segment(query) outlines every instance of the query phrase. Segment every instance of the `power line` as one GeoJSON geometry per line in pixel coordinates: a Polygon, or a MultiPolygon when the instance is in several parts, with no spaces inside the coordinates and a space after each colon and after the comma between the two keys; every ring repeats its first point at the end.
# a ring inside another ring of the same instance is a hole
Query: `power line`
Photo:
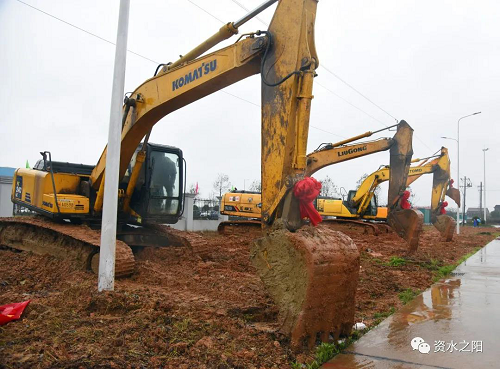
{"type": "Polygon", "coordinates": [[[335,96],[351,106],[369,117],[374,120],[378,122],[386,127],[388,127],[389,126],[379,120],[360,108],[350,102],[327,87],[318,82],[315,82],[315,85],[316,84],[323,88],[335,96]]]}
{"type": "Polygon", "coordinates": [[[320,68],[321,67],[338,79],[343,83],[349,87],[361,96],[378,108],[392,118],[397,122],[400,121],[384,109],[370,99],[350,84],[335,73],[330,70],[325,66],[320,64],[320,68]]]}
{"type": "Polygon", "coordinates": [[[201,10],[209,15],[220,22],[224,24],[226,23],[220,19],[203,8],[192,1],[190,0],[186,0],[189,2],[200,9],[201,10]]]}
{"type": "MultiPolygon", "coordinates": [[[[98,39],[107,43],[111,45],[116,45],[115,43],[100,36],[84,29],[38,8],[31,5],[20,0],[16,0],[16,1],[58,21],[98,39]]],[[[360,109],[326,87],[318,83],[322,87],[347,103],[365,114],[373,119],[374,119],[387,127],[388,126],[377,119],[360,109]]],[[[223,90],[221,92],[260,108],[261,106],[251,101],[223,90]]],[[[127,51],[135,55],[156,65],[161,64],[156,61],[138,53],[128,49],[127,51]]],[[[199,8],[203,11],[219,21],[220,22],[224,23],[224,22],[190,0],[186,0],[199,8]]],[[[334,133],[312,125],[310,127],[324,132],[341,138],[345,137],[334,133]]],[[[231,0],[234,2],[242,7],[243,7],[240,3],[235,0],[231,0]]],[[[261,22],[266,23],[261,20],[261,22]]]]}
{"type": "MultiPolygon", "coordinates": [[[[232,2],[236,4],[241,8],[248,12],[250,12],[250,9],[249,9],[239,2],[240,1],[235,0],[231,0],[232,2]]],[[[254,17],[261,22],[264,25],[268,27],[270,25],[257,16],[254,17]]]]}
{"type": "MultiPolygon", "coordinates": [[[[95,34],[84,29],[64,20],[31,5],[20,0],[15,0],[18,2],[35,10],[48,16],[61,22],[74,28],[103,41],[115,46],[117,45],[113,42],[95,34]]],[[[128,49],[127,51],[133,54],[158,65],[159,63],[138,53],[128,49]]]]}

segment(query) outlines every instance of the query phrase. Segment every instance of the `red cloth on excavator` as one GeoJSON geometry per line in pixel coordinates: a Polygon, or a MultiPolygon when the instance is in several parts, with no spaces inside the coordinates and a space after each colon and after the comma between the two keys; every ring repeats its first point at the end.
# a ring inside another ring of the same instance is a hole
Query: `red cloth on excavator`
{"type": "Polygon", "coordinates": [[[0,306],[0,326],[5,324],[13,320],[19,319],[25,308],[30,302],[30,300],[19,303],[14,303],[0,306]]]}
{"type": "Polygon", "coordinates": [[[449,184],[449,188],[453,188],[453,186],[454,180],[452,179],[450,179],[449,184]]]}
{"type": "Polygon", "coordinates": [[[441,205],[440,214],[446,214],[446,209],[444,209],[448,206],[448,202],[444,201],[441,205]]]}
{"type": "Polygon", "coordinates": [[[410,192],[409,191],[405,191],[402,196],[400,204],[402,209],[410,209],[411,207],[411,205],[409,201],[408,200],[410,196],[410,192]]]}
{"type": "Polygon", "coordinates": [[[322,221],[322,217],[315,208],[313,204],[314,199],[320,194],[321,187],[321,183],[315,179],[311,177],[307,177],[302,180],[296,183],[294,187],[293,192],[295,196],[299,201],[300,205],[300,213],[302,218],[306,217],[310,219],[311,223],[315,226],[322,221]]]}

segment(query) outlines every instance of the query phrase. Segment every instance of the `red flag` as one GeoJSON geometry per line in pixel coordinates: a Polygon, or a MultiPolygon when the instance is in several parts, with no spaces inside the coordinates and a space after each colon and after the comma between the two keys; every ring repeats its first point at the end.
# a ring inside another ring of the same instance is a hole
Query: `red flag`
{"type": "Polygon", "coordinates": [[[30,302],[30,300],[19,303],[14,303],[0,306],[0,326],[5,324],[11,321],[19,319],[25,308],[30,302]]]}
{"type": "Polygon", "coordinates": [[[196,184],[195,191],[196,196],[198,193],[199,188],[198,185],[198,181],[196,184]]]}

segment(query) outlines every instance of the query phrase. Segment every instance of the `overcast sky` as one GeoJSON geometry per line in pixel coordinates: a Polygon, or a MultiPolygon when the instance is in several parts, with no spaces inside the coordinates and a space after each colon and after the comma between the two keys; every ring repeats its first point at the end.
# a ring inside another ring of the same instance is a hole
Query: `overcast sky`
{"type": "MultiPolygon", "coordinates": [[[[414,157],[429,156],[444,146],[449,148],[452,161],[452,177],[456,177],[457,143],[440,136],[457,137],[457,119],[480,110],[482,114],[462,120],[460,136],[461,149],[460,174],[470,176],[473,186],[467,193],[467,206],[479,207],[478,185],[483,179],[483,148],[487,148],[487,205],[491,209],[500,202],[500,135],[497,131],[500,121],[500,2],[492,0],[467,1],[457,0],[401,1],[323,1],[318,2],[316,26],[316,44],[321,66],[315,80],[308,148],[308,153],[324,142],[333,142],[396,123],[392,117],[406,120],[414,129],[414,157]],[[384,109],[386,114],[329,72],[334,73],[384,109]]],[[[22,0],[28,4],[102,38],[97,38],[38,11],[16,0],[0,0],[0,98],[2,109],[0,116],[0,166],[23,167],[27,159],[33,165],[43,150],[51,150],[53,160],[95,164],[107,141],[114,55],[114,46],[104,40],[115,42],[119,1],[22,0]]],[[[199,182],[201,195],[208,196],[217,173],[228,173],[232,184],[241,189],[260,177],[260,77],[253,76],[164,117],[154,128],[150,141],[182,148],[188,164],[187,184],[199,182]]],[[[219,29],[223,23],[237,20],[247,12],[240,5],[252,9],[264,0],[161,0],[131,0],[128,49],[144,57],[128,52],[125,89],[130,92],[153,75],[157,62],[174,61],[219,29]]],[[[337,185],[351,190],[360,177],[389,162],[389,152],[384,152],[324,169],[315,175],[319,180],[329,175],[337,185]]],[[[432,175],[421,177],[413,186],[418,206],[430,205],[432,175]]],[[[275,9],[275,5],[242,27],[240,33],[265,29],[275,9]]],[[[393,136],[394,132],[383,132],[375,137],[393,136]]],[[[216,48],[233,43],[234,38],[216,48]]]]}

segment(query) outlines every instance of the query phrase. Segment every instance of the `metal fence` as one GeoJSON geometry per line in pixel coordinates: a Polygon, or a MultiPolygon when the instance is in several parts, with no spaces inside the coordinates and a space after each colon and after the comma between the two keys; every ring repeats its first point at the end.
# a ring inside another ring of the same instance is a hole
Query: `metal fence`
{"type": "Polygon", "coordinates": [[[219,211],[220,201],[217,199],[201,199],[195,198],[193,206],[193,219],[197,219],[218,220],[219,218],[219,211]]]}

